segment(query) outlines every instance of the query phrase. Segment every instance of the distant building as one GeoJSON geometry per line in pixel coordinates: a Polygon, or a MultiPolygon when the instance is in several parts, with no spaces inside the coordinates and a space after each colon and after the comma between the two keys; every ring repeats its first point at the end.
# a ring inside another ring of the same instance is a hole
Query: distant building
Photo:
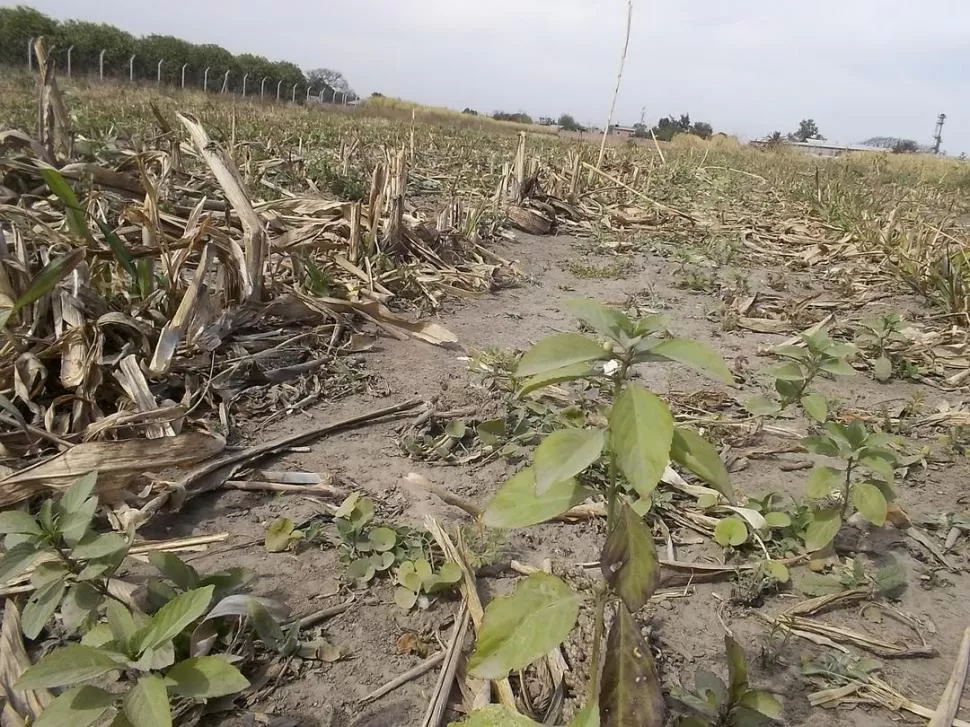
{"type": "MultiPolygon", "coordinates": [[[[842,144],[821,140],[812,139],[803,142],[786,140],[780,141],[783,145],[794,148],[805,153],[820,156],[839,156],[847,153],[864,152],[887,152],[887,149],[861,145],[842,144]]],[[[752,145],[761,147],[770,146],[773,142],[768,139],[759,139],[751,141],[752,145]]]]}
{"type": "Polygon", "coordinates": [[[632,137],[636,130],[634,126],[612,125],[610,127],[610,134],[622,137],[632,137]]]}

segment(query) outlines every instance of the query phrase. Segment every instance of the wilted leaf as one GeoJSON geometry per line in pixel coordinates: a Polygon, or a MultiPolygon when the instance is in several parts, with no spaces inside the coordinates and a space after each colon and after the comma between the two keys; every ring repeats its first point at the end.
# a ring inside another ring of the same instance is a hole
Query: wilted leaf
{"type": "Polygon", "coordinates": [[[575,477],[600,458],[605,442],[605,431],[598,429],[585,429],[571,428],[554,431],[545,438],[536,449],[534,457],[535,487],[538,495],[544,495],[555,483],[575,477]]]}
{"type": "Polygon", "coordinates": [[[124,713],[132,727],[172,727],[172,717],[164,681],[157,675],[148,675],[140,678],[136,685],[126,694],[123,703],[124,713]]]}
{"type": "Polygon", "coordinates": [[[810,572],[806,572],[797,582],[797,586],[800,591],[806,595],[813,597],[836,594],[845,591],[846,588],[837,577],[829,575],[822,575],[810,572]]]}
{"type": "Polygon", "coordinates": [[[779,402],[764,396],[755,396],[743,402],[743,407],[751,414],[755,416],[770,416],[781,412],[782,408],[779,402]]]}
{"type": "Polygon", "coordinates": [[[50,705],[46,707],[38,719],[33,723],[33,727],[89,727],[97,722],[102,715],[114,704],[116,697],[105,690],[89,685],[69,689],[57,697],[50,705]]]}
{"type": "Polygon", "coordinates": [[[906,587],[908,582],[905,568],[894,558],[888,555],[881,558],[875,571],[874,578],[876,589],[879,593],[892,596],[898,596],[900,591],[906,587]]]}
{"type": "Polygon", "coordinates": [[[268,552],[283,552],[288,548],[293,536],[295,526],[293,522],[287,518],[281,517],[273,521],[267,529],[264,541],[265,547],[268,552]]]}
{"type": "Polygon", "coordinates": [[[549,336],[541,340],[523,355],[517,366],[516,376],[521,378],[546,373],[575,364],[610,358],[610,353],[594,340],[577,333],[564,333],[549,336]]]}
{"type": "Polygon", "coordinates": [[[645,605],[656,589],[660,574],[658,561],[650,530],[628,504],[623,503],[615,526],[608,536],[601,555],[601,568],[605,579],[626,604],[630,611],[635,612],[645,605]]]}
{"type": "Polygon", "coordinates": [[[837,510],[828,510],[814,513],[805,534],[805,546],[810,552],[819,550],[830,544],[841,528],[842,522],[840,514],[837,510]]]}
{"type": "Polygon", "coordinates": [[[506,677],[511,671],[524,668],[563,642],[577,621],[580,597],[562,580],[552,575],[539,572],[519,581],[511,595],[494,598],[486,607],[484,620],[479,631],[475,650],[468,662],[468,672],[482,679],[500,679],[506,677]]]}
{"type": "Polygon", "coordinates": [[[649,349],[647,359],[664,359],[685,365],[703,374],[728,384],[733,383],[733,376],[720,355],[712,348],[702,343],[689,339],[670,338],[662,341],[649,349]]]}
{"type": "Polygon", "coordinates": [[[174,665],[165,675],[172,691],[180,696],[197,699],[210,699],[240,692],[249,687],[249,682],[236,668],[220,656],[204,656],[184,660],[174,665]]]}
{"type": "Polygon", "coordinates": [[[69,686],[98,677],[119,668],[117,662],[110,655],[99,649],[77,644],[72,644],[52,650],[37,663],[26,670],[14,685],[16,689],[21,690],[69,686]]]}
{"type": "Polygon", "coordinates": [[[782,712],[782,707],[780,703],[774,696],[767,692],[756,690],[749,690],[740,698],[740,704],[761,714],[773,720],[780,719],[782,712]]]}
{"type": "Polygon", "coordinates": [[[607,639],[600,694],[600,716],[603,727],[663,727],[665,714],[664,700],[649,644],[644,641],[639,628],[625,605],[620,602],[607,639]]]}
{"type": "Polygon", "coordinates": [[[674,430],[670,452],[671,459],[702,479],[727,498],[729,502],[735,502],[735,496],[728,472],[714,447],[705,439],[690,429],[676,427],[674,430]]]}
{"type": "Polygon", "coordinates": [[[882,527],[886,520],[888,507],[886,499],[880,489],[872,484],[862,482],[852,485],[852,501],[854,506],[865,519],[878,527],[882,527]]]}
{"type": "Polygon", "coordinates": [[[714,534],[714,540],[723,547],[736,547],[741,545],[747,541],[749,535],[747,527],[744,521],[739,518],[732,516],[719,521],[715,527],[714,534]]]}
{"type": "Polygon", "coordinates": [[[202,616],[207,610],[215,587],[211,585],[180,594],[160,608],[151,618],[148,624],[134,636],[132,647],[136,653],[156,647],[173,638],[202,616]]]}
{"type": "Polygon", "coordinates": [[[85,252],[84,248],[76,248],[66,255],[50,261],[31,282],[28,288],[17,300],[12,307],[0,315],[0,329],[6,325],[7,320],[25,307],[35,302],[42,297],[54,290],[58,283],[73,271],[84,260],[85,252]]]}
{"type": "Polygon", "coordinates": [[[648,497],[655,488],[668,464],[674,429],[672,417],[665,403],[658,397],[637,384],[628,383],[617,398],[610,413],[610,444],[622,472],[641,497],[648,497]]]}
{"type": "Polygon", "coordinates": [[[586,494],[575,479],[566,480],[555,483],[541,496],[536,493],[534,471],[529,467],[515,475],[497,492],[489,502],[483,517],[483,522],[487,527],[506,529],[522,528],[541,523],[557,517],[583,500],[586,494]]]}
{"type": "Polygon", "coordinates": [[[728,664],[729,678],[728,682],[729,696],[731,703],[737,703],[748,688],[747,665],[745,653],[740,645],[730,634],[725,634],[725,646],[728,664]]]}
{"type": "Polygon", "coordinates": [[[892,377],[892,371],[893,369],[891,360],[885,356],[881,356],[874,361],[872,365],[873,376],[878,381],[882,383],[889,381],[892,377]]]}

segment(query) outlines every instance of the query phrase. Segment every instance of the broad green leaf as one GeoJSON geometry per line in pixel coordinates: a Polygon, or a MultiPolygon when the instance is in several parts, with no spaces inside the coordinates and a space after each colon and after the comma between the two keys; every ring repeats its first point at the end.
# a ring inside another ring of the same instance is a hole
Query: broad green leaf
{"type": "Polygon", "coordinates": [[[401,608],[406,611],[410,610],[416,604],[418,597],[418,592],[414,591],[402,586],[399,586],[395,589],[394,596],[395,603],[401,608]]]}
{"type": "Polygon", "coordinates": [[[199,579],[197,571],[172,553],[166,552],[155,552],[148,555],[150,564],[177,587],[184,590],[190,590],[198,585],[199,579]]]}
{"type": "Polygon", "coordinates": [[[594,375],[594,371],[587,362],[583,362],[564,367],[525,379],[517,393],[517,397],[522,398],[529,394],[546,387],[594,375]]]}
{"type": "Polygon", "coordinates": [[[259,636],[261,641],[268,647],[278,650],[285,644],[286,636],[276,618],[256,599],[250,599],[247,604],[247,609],[249,618],[259,636]]]}
{"type": "Polygon", "coordinates": [[[132,727],[172,727],[172,717],[165,684],[162,678],[156,675],[148,675],[142,677],[137,683],[125,696],[123,703],[123,710],[125,715],[132,727]]]}
{"type": "Polygon", "coordinates": [[[549,336],[541,340],[524,354],[518,364],[516,374],[519,378],[543,374],[575,364],[610,358],[611,353],[594,340],[577,333],[564,333],[549,336]]]}
{"type": "Polygon", "coordinates": [[[211,585],[180,594],[160,608],[152,617],[148,624],[134,636],[132,647],[137,654],[149,648],[154,648],[175,637],[205,613],[211,600],[214,589],[211,585]]]}
{"type": "Polygon", "coordinates": [[[576,713],[568,727],[600,727],[600,711],[598,701],[594,702],[585,706],[580,712],[576,713]]]}
{"type": "Polygon", "coordinates": [[[772,353],[781,358],[789,359],[797,361],[807,361],[810,357],[810,353],[805,347],[794,345],[780,345],[771,349],[772,353]]]}
{"type": "Polygon", "coordinates": [[[169,669],[165,676],[172,692],[180,696],[193,699],[209,699],[237,693],[249,688],[249,682],[236,668],[220,656],[205,656],[183,660],[169,669]]]}
{"type": "Polygon", "coordinates": [[[518,582],[512,594],[495,598],[487,605],[475,649],[468,663],[468,672],[482,679],[502,679],[514,670],[522,669],[563,642],[575,624],[578,617],[580,598],[564,581],[552,575],[540,572],[533,574],[518,582]]]}
{"type": "Polygon", "coordinates": [[[40,526],[35,519],[29,513],[18,510],[8,510],[10,511],[0,512],[0,535],[14,534],[40,535],[42,531],[40,526]]]}
{"type": "Polygon", "coordinates": [[[873,376],[878,382],[883,383],[889,381],[892,377],[893,368],[891,360],[885,356],[881,356],[874,361],[872,365],[873,376]]]}
{"type": "Polygon", "coordinates": [[[801,402],[802,408],[809,417],[817,422],[822,423],[825,421],[828,415],[828,405],[825,397],[819,394],[809,394],[802,397],[801,402]]]}
{"type": "Polygon", "coordinates": [[[830,544],[841,528],[842,522],[840,514],[837,510],[828,510],[814,513],[805,534],[805,546],[810,552],[819,550],[830,544]]]}
{"type": "Polygon", "coordinates": [[[267,529],[264,540],[265,549],[269,552],[283,552],[289,547],[294,531],[294,524],[289,518],[281,517],[273,521],[267,529]]]}
{"type": "Polygon", "coordinates": [[[813,597],[836,594],[845,591],[846,587],[837,577],[829,575],[822,575],[810,572],[806,572],[802,577],[798,579],[796,585],[803,594],[813,597]]]}
{"type": "Polygon", "coordinates": [[[781,719],[782,707],[780,703],[774,696],[767,692],[756,690],[749,690],[740,698],[740,704],[753,710],[773,720],[781,719]]]}
{"type": "Polygon", "coordinates": [[[380,552],[384,552],[392,549],[395,545],[397,541],[397,534],[393,529],[385,527],[379,527],[369,531],[368,538],[375,551],[380,552]]]}
{"type": "Polygon", "coordinates": [[[574,299],[565,302],[564,308],[581,321],[601,335],[619,343],[623,344],[633,331],[633,322],[618,310],[606,306],[592,299],[574,299]]]}
{"type": "Polygon", "coordinates": [[[445,427],[445,433],[449,436],[456,439],[462,439],[465,435],[467,431],[467,425],[463,422],[459,420],[450,420],[445,427]]]}
{"type": "Polygon", "coordinates": [[[790,579],[790,573],[787,567],[779,561],[771,560],[767,560],[762,563],[766,574],[779,583],[788,583],[790,579]]]}
{"type": "Polygon", "coordinates": [[[503,419],[493,419],[481,423],[477,426],[476,431],[478,437],[485,446],[494,446],[502,442],[506,436],[506,427],[503,419]]]}
{"type": "Polygon", "coordinates": [[[880,478],[891,485],[895,478],[895,457],[890,453],[873,452],[870,448],[866,448],[863,453],[859,458],[860,463],[871,470],[880,478]]]}
{"type": "Polygon", "coordinates": [[[842,376],[850,376],[856,373],[854,369],[850,364],[843,360],[835,359],[830,359],[822,362],[819,366],[821,370],[833,375],[842,376]]]}
{"type": "Polygon", "coordinates": [[[80,507],[91,495],[97,480],[98,475],[97,471],[92,471],[76,480],[74,484],[66,491],[60,501],[60,506],[63,512],[68,513],[72,513],[80,507]]]}
{"type": "Polygon", "coordinates": [[[491,498],[483,516],[483,523],[488,527],[504,529],[522,528],[548,521],[562,514],[585,499],[586,494],[575,479],[565,480],[554,484],[541,496],[536,493],[534,471],[530,468],[526,468],[515,475],[491,498]]]}
{"type": "Polygon", "coordinates": [[[62,537],[67,544],[73,548],[85,537],[98,506],[98,499],[94,497],[89,497],[61,518],[58,525],[62,537]]]}
{"type": "Polygon", "coordinates": [[[677,427],[674,430],[670,452],[671,459],[699,477],[720,493],[730,502],[735,502],[735,496],[728,472],[714,447],[706,440],[695,432],[689,429],[677,427]]]}
{"type": "Polygon", "coordinates": [[[806,377],[805,373],[799,364],[792,362],[788,362],[774,366],[768,368],[767,373],[774,378],[784,381],[789,381],[796,382],[803,381],[806,377]]]}
{"type": "Polygon", "coordinates": [[[449,727],[541,727],[540,724],[520,714],[515,713],[499,705],[490,705],[474,712],[460,722],[449,723],[449,727]]]}
{"type": "Polygon", "coordinates": [[[102,689],[89,685],[69,689],[57,697],[44,710],[34,723],[32,727],[89,727],[99,721],[103,714],[114,704],[116,696],[102,689]]]}
{"type": "Polygon", "coordinates": [[[0,585],[19,575],[30,567],[37,553],[37,548],[35,544],[31,542],[23,542],[9,549],[0,560],[0,585]]]}
{"type": "Polygon", "coordinates": [[[84,560],[102,558],[119,552],[128,547],[128,542],[121,536],[114,532],[101,534],[90,533],[79,541],[72,550],[72,554],[75,558],[84,560]]]}
{"type": "Polygon", "coordinates": [[[782,411],[780,403],[765,396],[756,396],[743,402],[744,409],[754,416],[770,416],[778,413],[782,411]]]}
{"type": "Polygon", "coordinates": [[[802,445],[811,453],[832,457],[839,457],[841,453],[839,443],[831,437],[827,435],[816,436],[812,436],[806,437],[801,440],[802,445]]]}
{"type": "Polygon", "coordinates": [[[731,635],[725,633],[725,647],[728,664],[729,677],[728,682],[729,696],[731,703],[736,703],[748,689],[747,664],[745,653],[740,645],[731,635]]]}
{"type": "Polygon", "coordinates": [[[620,510],[619,517],[603,548],[600,561],[604,578],[632,612],[636,612],[647,603],[655,591],[659,581],[660,569],[650,529],[625,501],[620,510]]]}
{"type": "Polygon", "coordinates": [[[463,572],[460,566],[454,562],[447,562],[442,565],[437,574],[437,578],[444,583],[449,584],[457,584],[463,577],[463,572]]]}
{"type": "Polygon", "coordinates": [[[874,575],[874,580],[876,588],[879,593],[897,597],[900,591],[906,587],[907,583],[906,570],[896,559],[887,555],[881,558],[874,575]]]}
{"type": "Polygon", "coordinates": [[[356,582],[360,585],[366,584],[376,576],[376,568],[366,556],[362,558],[358,558],[351,562],[347,569],[346,574],[347,578],[356,582]]]}
{"type": "Polygon", "coordinates": [[[600,696],[600,716],[603,727],[663,727],[665,716],[664,699],[650,648],[643,638],[639,627],[622,601],[610,628],[606,646],[605,660],[602,672],[600,696]]]}
{"type": "Polygon", "coordinates": [[[575,477],[600,458],[605,442],[605,431],[598,429],[585,429],[571,428],[554,431],[545,438],[536,449],[534,457],[534,465],[536,493],[541,496],[547,492],[555,483],[575,477]]]}
{"type": "Polygon", "coordinates": [[[823,499],[829,497],[833,491],[841,491],[842,487],[844,483],[845,473],[835,468],[823,466],[816,466],[810,473],[806,486],[806,495],[812,499],[823,499]]]}
{"type": "Polygon", "coordinates": [[[14,685],[17,690],[52,688],[72,685],[98,677],[119,668],[115,659],[103,650],[77,644],[71,644],[52,651],[24,672],[14,685]]]}
{"type": "Polygon", "coordinates": [[[885,524],[888,508],[887,501],[878,487],[869,483],[862,482],[852,485],[852,501],[854,506],[864,518],[877,527],[881,527],[885,524]]]}
{"type": "Polygon", "coordinates": [[[126,650],[132,638],[137,630],[137,626],[131,613],[127,608],[113,599],[108,599],[106,607],[106,613],[108,625],[112,633],[113,639],[126,650]]]}
{"type": "Polygon", "coordinates": [[[28,601],[23,611],[22,624],[22,630],[24,635],[31,640],[36,639],[40,633],[50,620],[61,601],[67,587],[67,580],[57,580],[49,583],[34,593],[28,601]]]}
{"type": "Polygon", "coordinates": [[[741,545],[746,542],[749,536],[748,528],[743,520],[737,517],[733,516],[720,520],[715,527],[714,532],[714,540],[723,547],[736,547],[741,545]]]}
{"type": "Polygon", "coordinates": [[[65,627],[70,631],[76,631],[87,623],[91,623],[97,620],[98,610],[106,597],[96,590],[89,582],[78,582],[73,585],[63,599],[60,606],[60,616],[65,627]]]}
{"type": "Polygon", "coordinates": [[[610,413],[610,444],[620,469],[630,483],[641,497],[648,497],[656,487],[668,464],[674,429],[672,417],[665,403],[658,397],[637,384],[628,383],[617,398],[610,413]]]}
{"type": "Polygon", "coordinates": [[[712,348],[704,344],[690,339],[671,338],[663,340],[656,345],[651,347],[647,355],[647,359],[663,359],[685,365],[711,378],[730,384],[734,381],[733,376],[720,355],[712,348]]]}
{"type": "Polygon", "coordinates": [[[78,201],[73,190],[57,170],[51,167],[41,167],[41,173],[49,188],[60,200],[65,207],[65,215],[72,233],[82,241],[88,243],[94,241],[87,226],[85,214],[78,201]]]}
{"type": "Polygon", "coordinates": [[[85,257],[85,249],[77,248],[64,256],[51,260],[32,281],[27,290],[18,298],[13,307],[6,313],[8,318],[52,291],[57,285],[62,280],[74,270],[85,257]]]}
{"type": "Polygon", "coordinates": [[[769,528],[785,528],[790,527],[792,523],[790,515],[788,513],[779,511],[768,511],[764,516],[766,523],[769,528]]]}

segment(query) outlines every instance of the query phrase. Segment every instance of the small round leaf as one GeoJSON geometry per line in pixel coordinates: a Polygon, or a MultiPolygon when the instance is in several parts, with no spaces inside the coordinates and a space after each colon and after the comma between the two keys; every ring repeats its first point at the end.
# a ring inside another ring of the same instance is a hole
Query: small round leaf
{"type": "Polygon", "coordinates": [[[714,538],[717,543],[723,547],[737,547],[747,541],[748,537],[748,530],[744,521],[736,517],[729,517],[720,521],[715,528],[714,534],[714,538]]]}

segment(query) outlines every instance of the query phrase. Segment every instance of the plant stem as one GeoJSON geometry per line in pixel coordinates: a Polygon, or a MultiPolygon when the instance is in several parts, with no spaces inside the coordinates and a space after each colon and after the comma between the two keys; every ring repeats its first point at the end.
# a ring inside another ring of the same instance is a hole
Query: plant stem
{"type": "Polygon", "coordinates": [[[586,705],[594,703],[598,698],[602,645],[605,629],[605,609],[609,593],[606,582],[600,582],[596,588],[596,599],[594,619],[594,625],[593,648],[587,687],[586,705]]]}
{"type": "MultiPolygon", "coordinates": [[[[607,532],[611,532],[615,521],[618,498],[618,468],[615,453],[611,443],[609,454],[607,503],[607,532]]],[[[613,377],[613,388],[611,406],[612,408],[621,393],[623,385],[626,381],[630,362],[625,358],[621,362],[619,368],[613,377]]]]}
{"type": "Polygon", "coordinates": [[[844,519],[848,511],[851,485],[851,477],[855,464],[855,460],[850,457],[847,461],[847,465],[845,475],[842,507],[841,512],[841,517],[844,519]]]}
{"type": "MultiPolygon", "coordinates": [[[[71,574],[77,577],[84,568],[72,559],[68,553],[58,543],[51,543],[53,549],[71,574]]],[[[125,601],[111,593],[105,582],[100,579],[93,579],[87,582],[99,593],[104,597],[113,599],[122,605],[127,609],[131,609],[125,601]]]]}

